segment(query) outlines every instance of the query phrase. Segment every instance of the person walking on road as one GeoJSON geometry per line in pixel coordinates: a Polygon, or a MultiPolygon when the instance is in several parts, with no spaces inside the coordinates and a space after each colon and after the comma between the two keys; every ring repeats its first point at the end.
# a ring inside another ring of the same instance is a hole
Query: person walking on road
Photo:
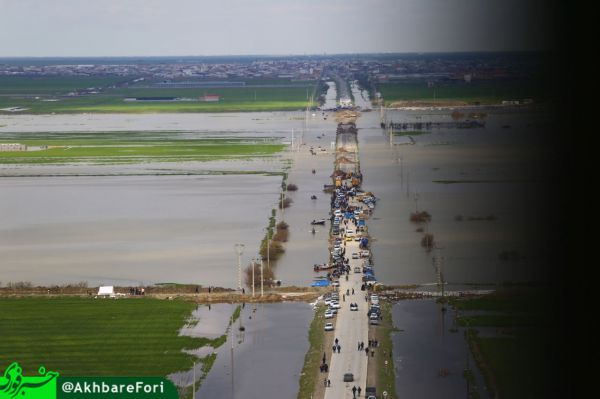
{"type": "Polygon", "coordinates": [[[361,392],[362,390],[360,386],[357,388],[358,397],[359,396],[360,398],[361,392]]]}
{"type": "Polygon", "coordinates": [[[367,347],[366,346],[365,351],[365,352],[368,357],[369,353],[369,348],[367,347]]]}
{"type": "Polygon", "coordinates": [[[352,390],[353,394],[353,398],[356,398],[357,387],[355,386],[353,386],[352,390]]]}
{"type": "Polygon", "coordinates": [[[335,338],[335,341],[334,341],[336,345],[340,342],[339,341],[338,338],[335,338]]]}

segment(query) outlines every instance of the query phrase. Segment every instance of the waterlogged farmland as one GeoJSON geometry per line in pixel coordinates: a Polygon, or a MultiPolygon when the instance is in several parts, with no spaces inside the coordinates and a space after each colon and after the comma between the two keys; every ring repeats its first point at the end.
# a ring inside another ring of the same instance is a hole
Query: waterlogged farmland
{"type": "Polygon", "coordinates": [[[283,149],[283,145],[273,140],[262,138],[200,137],[180,132],[143,132],[136,132],[34,133],[2,134],[2,139],[17,141],[30,147],[32,151],[6,152],[0,153],[0,163],[20,164],[25,163],[63,163],[67,162],[126,163],[139,162],[192,161],[215,160],[233,157],[251,157],[275,154],[283,149]]]}

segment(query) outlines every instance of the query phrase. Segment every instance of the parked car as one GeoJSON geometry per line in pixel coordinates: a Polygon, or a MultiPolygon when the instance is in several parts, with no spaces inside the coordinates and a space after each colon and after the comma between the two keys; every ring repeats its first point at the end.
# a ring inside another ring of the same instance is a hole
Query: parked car
{"type": "Polygon", "coordinates": [[[333,323],[326,323],[324,329],[326,331],[333,331],[334,329],[333,323]]]}
{"type": "Polygon", "coordinates": [[[330,310],[326,310],[324,314],[325,319],[329,319],[334,317],[334,313],[330,310]]]}
{"type": "Polygon", "coordinates": [[[343,379],[344,382],[353,382],[354,380],[353,374],[351,373],[345,373],[343,379]]]}

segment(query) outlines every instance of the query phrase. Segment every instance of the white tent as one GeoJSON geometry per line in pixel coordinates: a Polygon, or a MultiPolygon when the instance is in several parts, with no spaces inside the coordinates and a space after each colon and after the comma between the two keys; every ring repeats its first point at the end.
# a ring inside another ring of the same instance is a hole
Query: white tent
{"type": "Polygon", "coordinates": [[[115,296],[114,287],[115,286],[100,286],[99,289],[97,296],[106,296],[113,297],[115,296]]]}

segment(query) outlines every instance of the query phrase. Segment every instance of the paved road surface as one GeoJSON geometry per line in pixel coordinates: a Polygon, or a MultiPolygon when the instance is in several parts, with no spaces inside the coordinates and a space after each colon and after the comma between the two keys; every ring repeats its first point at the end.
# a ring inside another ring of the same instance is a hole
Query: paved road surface
{"type": "MultiPolygon", "coordinates": [[[[335,330],[326,334],[333,334],[338,338],[341,349],[341,354],[332,354],[328,378],[331,382],[331,386],[325,390],[325,399],[334,399],[353,398],[352,386],[361,387],[363,398],[365,393],[367,373],[367,357],[364,350],[358,351],[357,345],[360,340],[368,347],[368,304],[365,300],[366,292],[360,290],[363,274],[353,272],[355,266],[362,266],[364,259],[351,259],[351,254],[359,251],[359,242],[349,240],[346,244],[346,257],[350,259],[350,265],[351,269],[348,281],[344,277],[340,278],[340,308],[336,317],[335,330]],[[343,382],[344,373],[354,373],[354,382],[343,382]],[[350,311],[350,305],[353,302],[358,304],[358,311],[350,311]],[[349,288],[351,295],[347,296],[343,302],[342,298],[349,288]],[[351,294],[353,287],[356,294],[351,294]]],[[[356,226],[348,220],[348,228],[352,228],[356,233],[356,226]]]]}

